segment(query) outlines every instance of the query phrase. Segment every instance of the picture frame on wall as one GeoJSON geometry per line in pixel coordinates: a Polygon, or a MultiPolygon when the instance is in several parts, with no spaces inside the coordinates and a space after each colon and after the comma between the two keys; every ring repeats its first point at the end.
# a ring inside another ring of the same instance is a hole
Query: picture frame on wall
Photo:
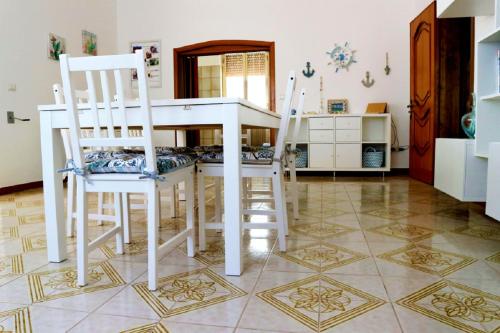
{"type": "Polygon", "coordinates": [[[347,113],[348,111],[348,100],[346,99],[329,99],[327,102],[327,107],[328,113],[333,114],[340,114],[347,113]]]}
{"type": "Polygon", "coordinates": [[[49,33],[48,37],[47,54],[48,58],[52,60],[59,61],[59,56],[62,54],[66,53],[66,43],[65,38],[64,38],[53,33],[49,33]]]}
{"type": "Polygon", "coordinates": [[[97,37],[95,33],[90,32],[86,30],[82,30],[82,52],[85,54],[95,56],[97,55],[97,37]]]}
{"type": "MultiPolygon", "coordinates": [[[[152,41],[138,41],[130,43],[130,50],[133,54],[136,50],[143,49],[144,51],[144,59],[146,67],[146,71],[148,86],[152,88],[158,88],[162,86],[161,71],[161,44],[159,40],[152,41]]],[[[134,69],[131,72],[131,80],[132,88],[137,88],[137,73],[134,69]]]]}

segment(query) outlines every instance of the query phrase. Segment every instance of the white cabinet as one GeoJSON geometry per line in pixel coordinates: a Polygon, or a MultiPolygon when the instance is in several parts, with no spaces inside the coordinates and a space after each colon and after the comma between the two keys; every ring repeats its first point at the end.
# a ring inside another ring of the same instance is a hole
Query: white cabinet
{"type": "Polygon", "coordinates": [[[310,142],[324,143],[328,143],[333,142],[334,138],[334,131],[332,130],[310,130],[309,133],[309,138],[310,142]]]}
{"type": "Polygon", "coordinates": [[[336,152],[335,157],[335,167],[338,169],[361,169],[361,144],[336,144],[335,147],[336,152]]]}
{"type": "Polygon", "coordinates": [[[489,150],[488,170],[487,179],[487,191],[486,214],[495,219],[500,221],[500,143],[491,143],[489,150]]]}
{"type": "MultiPolygon", "coordinates": [[[[306,115],[302,118],[298,137],[299,147],[302,152],[302,157],[306,154],[308,163],[301,163],[298,171],[348,171],[352,170],[361,171],[376,171],[381,172],[390,171],[391,167],[391,116],[388,112],[384,114],[322,114],[306,115]],[[380,167],[363,165],[363,150],[373,148],[384,153],[385,159],[380,167]]],[[[293,118],[288,133],[287,142],[291,141],[291,134],[295,126],[295,118],[293,118]]]]}
{"type": "Polygon", "coordinates": [[[475,156],[474,151],[474,140],[460,139],[436,139],[435,158],[435,174],[434,187],[439,190],[461,201],[469,201],[484,202],[486,199],[486,187],[487,159],[475,156]]]}
{"type": "Polygon", "coordinates": [[[331,129],[332,131],[334,128],[334,118],[330,117],[312,117],[310,118],[309,119],[309,129],[312,130],[318,129],[323,130],[331,129]]]}
{"type": "Polygon", "coordinates": [[[343,116],[341,117],[336,117],[335,122],[335,128],[338,129],[360,129],[361,119],[361,117],[357,116],[343,116]]]}
{"type": "Polygon", "coordinates": [[[337,142],[360,142],[361,140],[361,134],[360,130],[336,130],[336,135],[335,137],[337,142]]]}
{"type": "Polygon", "coordinates": [[[310,168],[332,169],[334,166],[334,144],[321,144],[311,143],[309,149],[310,158],[309,162],[310,168]]]}

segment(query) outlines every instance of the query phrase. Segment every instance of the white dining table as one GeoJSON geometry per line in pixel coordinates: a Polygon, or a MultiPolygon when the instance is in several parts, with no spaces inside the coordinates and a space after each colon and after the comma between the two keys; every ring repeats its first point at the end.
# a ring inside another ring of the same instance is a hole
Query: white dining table
{"type": "MultiPolygon", "coordinates": [[[[202,98],[198,99],[168,99],[151,101],[153,125],[157,129],[223,128],[224,164],[224,191],[225,225],[224,229],[225,245],[225,275],[241,275],[243,268],[241,250],[242,235],[241,224],[242,219],[241,184],[241,138],[242,126],[246,128],[279,128],[280,115],[261,108],[245,100],[236,98],[202,98]]],[[[64,197],[62,175],[56,171],[65,165],[65,157],[60,129],[68,128],[68,120],[64,103],[54,105],[39,105],[41,145],[43,174],[44,202],[48,258],[49,262],[61,262],[67,259],[66,228],[64,213],[64,197]]],[[[139,104],[130,100],[125,106],[128,126],[140,126],[141,118],[139,104]]],[[[91,127],[91,114],[86,104],[79,105],[80,123],[82,127],[91,127]]],[[[103,113],[102,124],[107,124],[103,113]]]]}

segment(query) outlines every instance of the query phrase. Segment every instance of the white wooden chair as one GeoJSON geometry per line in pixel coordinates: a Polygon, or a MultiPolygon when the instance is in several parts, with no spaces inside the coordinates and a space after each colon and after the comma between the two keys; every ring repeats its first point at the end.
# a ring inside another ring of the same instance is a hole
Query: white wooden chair
{"type": "MultiPolygon", "coordinates": [[[[286,149],[286,165],[288,168],[290,179],[289,184],[293,215],[294,220],[299,218],[299,207],[298,188],[296,172],[297,141],[300,129],[301,120],[303,113],[306,90],[302,89],[299,96],[299,101],[296,110],[296,120],[290,143],[290,147],[286,149]]],[[[263,197],[260,195],[272,195],[274,191],[264,190],[255,190],[251,189],[251,179],[244,178],[243,187],[243,199],[245,203],[266,202],[274,202],[273,198],[263,197]],[[257,198],[252,197],[252,194],[260,194],[257,198]]],[[[215,181],[220,183],[220,178],[215,181]]],[[[220,202],[215,205],[220,207],[220,202]]],[[[254,213],[258,213],[258,211],[253,211],[254,213]]],[[[288,236],[288,227],[286,233],[288,236]]]]}
{"type": "Polygon", "coordinates": [[[147,194],[148,264],[148,286],[150,290],[156,290],[158,277],[158,258],[187,240],[188,256],[194,256],[194,231],[193,227],[194,195],[193,185],[194,179],[194,165],[185,159],[179,159],[163,156],[157,157],[152,141],[152,118],[142,49],[133,54],[71,58],[67,55],[61,55],[60,62],[63,87],[66,94],[66,104],[69,123],[73,160],[68,161],[68,167],[60,171],[74,172],[77,176],[77,281],[78,285],[83,286],[88,282],[88,253],[103,244],[112,236],[116,236],[116,253],[123,253],[123,227],[120,195],[115,195],[115,227],[88,243],[87,208],[87,192],[142,193],[147,194]],[[186,229],[159,246],[159,189],[166,188],[183,181],[186,185],[186,229]],[[143,155],[139,155],[129,164],[118,166],[113,172],[99,170],[99,163],[86,164],[83,155],[83,147],[107,147],[112,148],[129,146],[140,147],[145,150],[143,155]],[[125,113],[123,86],[121,70],[136,70],[138,75],[138,89],[139,95],[138,108],[134,110],[136,119],[141,119],[142,137],[129,137],[128,120],[130,116],[125,113]],[[84,72],[89,92],[89,117],[85,118],[92,123],[94,138],[82,138],[79,116],[71,76],[76,72],[84,72]],[[93,72],[99,72],[101,81],[104,113],[100,115],[98,110],[93,72]],[[108,72],[113,72],[118,101],[112,104],[108,81],[108,72]],[[120,137],[115,136],[114,126],[120,126],[120,137]],[[108,129],[104,137],[100,130],[104,126],[108,129]],[[164,162],[172,162],[178,167],[167,170],[173,164],[164,162]],[[131,173],[120,173],[126,171],[131,173]]]}
{"type": "MultiPolygon", "coordinates": [[[[122,196],[122,201],[124,232],[124,242],[128,244],[132,238],[132,230],[130,224],[130,209],[143,210],[147,209],[147,202],[143,194],[136,195],[132,194],[126,194],[122,196]],[[133,199],[143,200],[143,203],[130,203],[129,199],[133,199]]],[[[74,212],[75,190],[74,192],[75,176],[73,173],[67,173],[67,198],[66,221],[66,229],[67,237],[74,237],[75,233],[75,225],[74,220],[77,214],[74,212]]],[[[97,196],[97,210],[95,214],[89,214],[89,220],[97,220],[97,225],[103,225],[103,221],[114,221],[114,216],[104,214],[104,209],[114,209],[114,203],[104,203],[104,193],[98,191],[97,196]]],[[[69,130],[63,129],[61,132],[66,160],[73,160],[71,149],[69,130]]],[[[53,85],[53,92],[56,105],[65,103],[63,90],[61,85],[57,83],[53,85]]],[[[175,185],[168,191],[170,192],[168,198],[170,202],[170,217],[176,217],[175,185]]],[[[88,103],[89,97],[87,90],[75,90],[75,97],[79,104],[88,103]]],[[[142,136],[142,131],[135,129],[129,129],[129,137],[138,137],[142,136]]],[[[93,137],[93,130],[85,129],[81,131],[83,137],[93,137]]],[[[113,100],[117,101],[117,95],[115,95],[113,100]]]]}
{"type": "MultiPolygon", "coordinates": [[[[287,87],[281,115],[281,120],[273,158],[267,164],[242,163],[242,178],[256,177],[271,178],[273,190],[274,209],[260,212],[256,212],[244,210],[245,215],[257,213],[263,215],[272,215],[276,217],[276,222],[261,223],[251,222],[247,222],[243,223],[243,229],[277,229],[278,233],[278,238],[280,251],[286,251],[286,230],[287,218],[285,192],[283,173],[283,157],[285,149],[285,142],[286,134],[289,124],[291,105],[296,79],[295,74],[292,70],[289,75],[287,83],[287,87]]],[[[221,216],[217,216],[221,212],[216,212],[216,221],[212,223],[207,223],[205,213],[205,183],[204,179],[206,176],[219,177],[223,177],[223,163],[197,163],[199,227],[199,250],[203,252],[206,248],[206,229],[213,229],[218,230],[223,228],[222,220],[221,216]]]]}

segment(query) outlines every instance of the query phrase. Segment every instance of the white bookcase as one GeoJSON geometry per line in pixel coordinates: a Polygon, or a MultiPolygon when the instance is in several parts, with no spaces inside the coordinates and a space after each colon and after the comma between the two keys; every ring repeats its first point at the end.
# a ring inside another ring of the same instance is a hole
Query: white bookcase
{"type": "Polygon", "coordinates": [[[494,20],[490,29],[477,39],[476,44],[476,93],[477,97],[476,120],[476,129],[475,152],[476,156],[488,158],[489,143],[500,141],[500,92],[498,60],[497,51],[500,50],[500,0],[438,0],[437,5],[438,18],[468,17],[479,16],[493,16],[494,20]]]}
{"type": "MultiPolygon", "coordinates": [[[[346,114],[335,115],[329,114],[321,114],[307,115],[302,118],[297,143],[297,147],[307,154],[307,167],[296,169],[300,171],[390,171],[391,163],[391,114],[385,114],[364,114],[360,115],[346,114]],[[362,153],[368,147],[372,147],[379,151],[384,151],[384,161],[380,168],[362,167],[362,153]]],[[[288,132],[290,136],[295,126],[295,118],[292,119],[288,132]]],[[[292,139],[288,136],[287,141],[292,139]]]]}

